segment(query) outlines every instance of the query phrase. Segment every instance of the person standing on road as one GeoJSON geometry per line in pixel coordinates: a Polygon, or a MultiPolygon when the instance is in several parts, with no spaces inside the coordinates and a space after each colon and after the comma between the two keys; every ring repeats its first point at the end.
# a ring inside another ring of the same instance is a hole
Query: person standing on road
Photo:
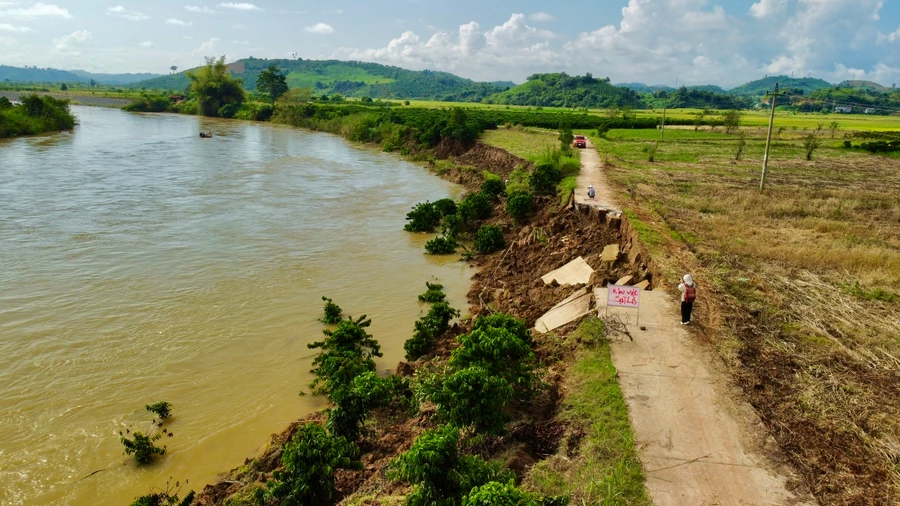
{"type": "Polygon", "coordinates": [[[589,185],[587,194],[589,198],[594,199],[595,197],[595,191],[592,185],[589,185]]]}
{"type": "Polygon", "coordinates": [[[690,274],[685,274],[683,277],[683,281],[678,286],[678,288],[681,292],[681,321],[682,325],[687,325],[691,323],[691,316],[693,304],[696,297],[696,286],[690,274]]]}

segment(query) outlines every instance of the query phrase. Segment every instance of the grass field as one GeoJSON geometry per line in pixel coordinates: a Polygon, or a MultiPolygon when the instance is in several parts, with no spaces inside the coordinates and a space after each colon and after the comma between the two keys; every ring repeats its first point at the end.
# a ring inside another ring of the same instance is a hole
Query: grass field
{"type": "MultiPolygon", "coordinates": [[[[735,160],[739,138],[721,130],[669,129],[661,142],[658,131],[612,130],[602,138],[592,135],[613,187],[671,287],[684,272],[694,273],[704,296],[698,307],[699,333],[718,351],[784,451],[822,504],[896,504],[900,498],[900,160],[843,148],[840,130],[833,139],[823,131],[822,145],[807,162],[801,140],[804,132],[788,129],[772,142],[766,191],[758,190],[766,130],[749,126],[741,160],[735,160]],[[654,162],[648,158],[655,146],[654,162]]],[[[864,118],[872,128],[885,118],[864,118]]]]}

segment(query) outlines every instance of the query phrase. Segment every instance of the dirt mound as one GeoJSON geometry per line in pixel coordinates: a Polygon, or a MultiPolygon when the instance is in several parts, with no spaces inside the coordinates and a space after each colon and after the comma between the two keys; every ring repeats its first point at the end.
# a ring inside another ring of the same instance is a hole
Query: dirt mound
{"type": "Polygon", "coordinates": [[[514,169],[529,163],[524,159],[511,154],[507,151],[478,142],[473,148],[464,153],[459,154],[455,160],[460,164],[478,167],[483,170],[487,170],[503,178],[507,178],[514,169]]]}

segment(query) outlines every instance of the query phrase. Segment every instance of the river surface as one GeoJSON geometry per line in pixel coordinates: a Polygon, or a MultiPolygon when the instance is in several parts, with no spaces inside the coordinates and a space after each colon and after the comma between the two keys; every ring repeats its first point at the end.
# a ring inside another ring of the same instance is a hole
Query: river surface
{"type": "Polygon", "coordinates": [[[257,452],[291,421],[325,405],[320,397],[298,395],[309,384],[312,353],[305,345],[321,338],[322,295],[328,295],[350,315],[368,314],[385,353],[378,369],[391,370],[403,356],[402,344],[425,309],[416,299],[428,280],[444,283],[452,306],[464,309],[471,270],[454,258],[436,258],[422,254],[426,236],[402,232],[405,214],[415,202],[458,195],[459,189],[419,167],[378,151],[354,146],[337,137],[271,125],[173,115],[142,115],[107,109],[74,107],[79,123],[74,132],[0,141],[0,505],[69,505],[126,504],[173,478],[196,490],[257,452]],[[152,416],[143,405],[164,400],[173,404],[168,453],[149,466],[139,467],[122,453],[119,430],[149,430],[152,416]],[[198,139],[200,130],[214,132],[213,139],[198,139]]]}

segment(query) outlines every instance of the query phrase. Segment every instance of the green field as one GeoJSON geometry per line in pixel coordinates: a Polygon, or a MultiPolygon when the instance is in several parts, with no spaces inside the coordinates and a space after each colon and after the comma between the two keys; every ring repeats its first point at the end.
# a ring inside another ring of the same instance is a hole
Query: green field
{"type": "Polygon", "coordinates": [[[387,84],[396,81],[391,78],[371,74],[361,69],[350,66],[338,65],[332,65],[317,70],[315,73],[291,71],[286,77],[288,84],[291,88],[311,88],[315,90],[322,87],[329,87],[339,81],[361,82],[368,85],[373,84],[387,84]]]}

